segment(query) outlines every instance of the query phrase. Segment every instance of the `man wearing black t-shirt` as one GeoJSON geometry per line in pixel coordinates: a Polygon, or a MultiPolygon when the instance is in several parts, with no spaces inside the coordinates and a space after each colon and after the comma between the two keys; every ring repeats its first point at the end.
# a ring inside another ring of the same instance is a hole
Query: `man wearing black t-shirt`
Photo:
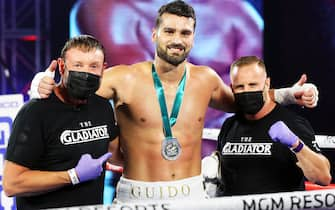
{"type": "Polygon", "coordinates": [[[25,104],[16,117],[8,145],[4,170],[3,183],[4,190],[7,196],[16,196],[17,209],[35,209],[53,208],[84,205],[103,204],[104,173],[103,164],[111,155],[108,151],[109,143],[119,134],[115,122],[112,108],[107,100],[94,94],[100,84],[100,78],[105,67],[103,46],[92,36],[82,35],[71,39],[66,43],[58,60],[59,71],[61,76],[61,82],[55,88],[50,98],[46,99],[35,99],[25,104]]]}
{"type": "Polygon", "coordinates": [[[232,84],[231,85],[235,98],[238,111],[235,115],[227,119],[223,125],[219,136],[217,148],[221,161],[221,174],[222,178],[221,195],[242,195],[249,194],[304,190],[304,180],[306,177],[309,181],[323,185],[328,185],[331,179],[329,162],[324,156],[320,154],[315,142],[314,132],[309,123],[303,118],[270,100],[268,93],[270,86],[270,78],[267,77],[265,66],[263,61],[255,56],[240,57],[231,66],[230,76],[232,84]]]}

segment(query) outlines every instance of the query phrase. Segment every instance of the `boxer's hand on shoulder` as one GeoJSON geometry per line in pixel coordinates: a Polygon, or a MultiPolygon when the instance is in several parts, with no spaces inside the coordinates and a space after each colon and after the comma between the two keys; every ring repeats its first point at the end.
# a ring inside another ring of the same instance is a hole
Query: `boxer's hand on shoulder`
{"type": "Polygon", "coordinates": [[[283,105],[294,104],[296,104],[310,108],[316,107],[318,100],[318,92],[317,88],[314,84],[310,83],[306,83],[307,79],[307,77],[304,73],[300,78],[297,83],[295,83],[292,87],[288,88],[283,88],[274,90],[275,101],[283,105]]]}
{"type": "Polygon", "coordinates": [[[32,81],[30,89],[30,98],[48,98],[52,91],[55,86],[54,75],[55,75],[55,71],[57,67],[57,61],[53,60],[50,64],[48,68],[43,72],[40,72],[35,75],[32,81]]]}
{"type": "Polygon", "coordinates": [[[295,146],[299,140],[299,139],[287,126],[283,121],[277,121],[271,126],[268,132],[273,141],[282,143],[283,144],[291,148],[294,144],[295,146]]]}
{"type": "Polygon", "coordinates": [[[303,74],[300,79],[293,87],[295,89],[294,94],[295,99],[297,104],[310,108],[316,107],[318,100],[318,90],[316,86],[314,84],[310,83],[306,83],[307,79],[307,75],[303,74]]]}
{"type": "Polygon", "coordinates": [[[112,156],[112,153],[109,152],[94,160],[90,154],[83,154],[80,159],[77,165],[74,169],[79,180],[79,182],[83,182],[94,179],[99,176],[100,176],[103,170],[102,166],[104,162],[112,156]]]}

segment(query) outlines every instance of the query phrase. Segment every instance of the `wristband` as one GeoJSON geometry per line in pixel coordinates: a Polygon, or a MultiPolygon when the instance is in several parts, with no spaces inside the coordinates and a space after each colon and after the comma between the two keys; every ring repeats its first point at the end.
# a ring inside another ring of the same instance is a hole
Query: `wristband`
{"type": "Polygon", "coordinates": [[[80,183],[80,182],[77,176],[74,168],[71,169],[67,171],[68,173],[72,184],[75,185],[79,183],[80,183]]]}
{"type": "Polygon", "coordinates": [[[299,87],[294,87],[294,86],[290,88],[285,88],[275,89],[274,92],[274,100],[280,104],[283,105],[295,104],[296,102],[296,100],[294,96],[294,92],[298,90],[296,89],[299,87]]]}
{"type": "Polygon", "coordinates": [[[299,142],[298,146],[291,150],[295,153],[297,153],[301,151],[304,146],[304,145],[302,141],[299,141],[299,142]]]}

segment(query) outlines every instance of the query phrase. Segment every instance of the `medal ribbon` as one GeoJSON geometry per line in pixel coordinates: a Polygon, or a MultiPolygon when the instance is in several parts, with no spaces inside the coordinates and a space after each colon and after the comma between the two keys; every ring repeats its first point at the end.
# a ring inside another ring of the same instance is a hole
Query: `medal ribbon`
{"type": "Polygon", "coordinates": [[[159,101],[163,123],[166,138],[167,137],[171,137],[172,139],[172,132],[171,128],[176,122],[177,118],[183,98],[186,80],[186,66],[184,73],[180,82],[179,83],[172,110],[171,115],[169,118],[166,103],[163,86],[155,69],[155,67],[153,63],[152,65],[152,74],[154,82],[154,84],[157,96],[159,101]]]}

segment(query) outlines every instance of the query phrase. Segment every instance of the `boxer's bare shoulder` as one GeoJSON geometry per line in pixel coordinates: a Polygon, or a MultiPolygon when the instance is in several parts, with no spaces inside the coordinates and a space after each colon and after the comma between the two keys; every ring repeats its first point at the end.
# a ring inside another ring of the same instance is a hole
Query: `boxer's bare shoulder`
{"type": "Polygon", "coordinates": [[[142,78],[141,76],[143,71],[144,66],[148,66],[148,62],[142,62],[137,64],[129,65],[118,65],[108,68],[104,71],[99,90],[97,92],[100,96],[117,101],[122,101],[122,103],[127,103],[128,99],[128,95],[132,92],[133,88],[138,80],[142,78]]]}
{"type": "Polygon", "coordinates": [[[190,76],[195,77],[195,79],[201,79],[206,81],[214,85],[217,83],[217,79],[219,79],[219,76],[215,70],[207,66],[198,65],[190,64],[192,63],[187,63],[187,65],[190,71],[190,76]]]}
{"type": "MultiPolygon", "coordinates": [[[[193,81],[191,85],[201,87],[201,91],[198,93],[204,92],[203,95],[210,94],[210,106],[214,108],[223,110],[228,111],[234,111],[234,103],[233,94],[230,87],[224,83],[218,74],[215,70],[207,66],[199,66],[188,63],[190,71],[190,75],[191,81],[193,81]]],[[[201,96],[199,93],[198,95],[200,98],[201,96]]]]}

